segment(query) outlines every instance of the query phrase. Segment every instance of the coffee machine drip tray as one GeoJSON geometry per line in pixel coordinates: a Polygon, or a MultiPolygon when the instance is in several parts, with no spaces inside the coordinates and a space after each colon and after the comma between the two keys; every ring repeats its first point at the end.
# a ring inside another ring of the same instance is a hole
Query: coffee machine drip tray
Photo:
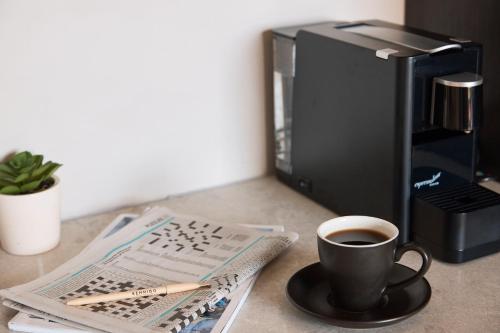
{"type": "Polygon", "coordinates": [[[415,241],[430,250],[433,256],[442,261],[458,263],[500,251],[500,195],[475,183],[469,183],[451,188],[425,192],[421,194],[417,194],[413,200],[412,213],[413,220],[412,235],[415,241]]]}

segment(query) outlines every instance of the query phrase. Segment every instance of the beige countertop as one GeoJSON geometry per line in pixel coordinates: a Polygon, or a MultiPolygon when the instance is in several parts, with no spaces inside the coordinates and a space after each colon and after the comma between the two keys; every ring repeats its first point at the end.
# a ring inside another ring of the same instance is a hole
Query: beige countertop
{"type": "MultiPolygon", "coordinates": [[[[226,223],[284,224],[287,230],[299,232],[300,239],[288,250],[264,269],[230,331],[235,332],[358,332],[361,330],[350,330],[333,327],[295,309],[286,299],[285,286],[291,275],[299,269],[318,260],[315,233],[316,227],[322,222],[337,215],[276,181],[272,176],[175,197],[152,203],[123,209],[118,211],[67,221],[62,225],[62,241],[56,249],[40,255],[23,257],[9,255],[0,249],[0,289],[27,282],[52,270],[75,255],[88,243],[120,212],[141,212],[144,207],[154,204],[164,205],[178,212],[204,216],[210,219],[226,223]]],[[[426,276],[432,287],[433,294],[429,304],[421,312],[405,321],[388,327],[364,332],[500,332],[500,254],[495,254],[458,265],[446,264],[435,260],[426,276]]],[[[16,312],[0,306],[0,333],[8,332],[7,322],[16,312]]],[[[400,263],[415,267],[420,266],[418,256],[409,252],[400,263]]],[[[492,183],[485,185],[500,193],[500,184],[492,183]]]]}

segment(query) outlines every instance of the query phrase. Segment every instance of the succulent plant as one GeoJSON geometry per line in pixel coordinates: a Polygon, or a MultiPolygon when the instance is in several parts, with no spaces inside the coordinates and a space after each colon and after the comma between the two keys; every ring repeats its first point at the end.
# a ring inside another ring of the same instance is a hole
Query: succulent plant
{"type": "Polygon", "coordinates": [[[50,161],[43,163],[44,155],[32,155],[29,151],[25,151],[16,154],[6,162],[0,164],[0,194],[6,194],[10,195],[34,193],[48,188],[53,185],[54,181],[52,177],[53,173],[62,165],[50,161]]]}

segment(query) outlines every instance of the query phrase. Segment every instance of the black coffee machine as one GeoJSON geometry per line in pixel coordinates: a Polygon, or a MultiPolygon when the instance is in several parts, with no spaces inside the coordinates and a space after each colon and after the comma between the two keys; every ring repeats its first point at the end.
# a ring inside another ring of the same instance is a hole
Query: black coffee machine
{"type": "Polygon", "coordinates": [[[393,222],[400,230],[399,242],[415,241],[429,249],[437,259],[457,263],[500,251],[500,196],[476,183],[475,174],[482,95],[481,46],[468,40],[430,33],[380,21],[365,21],[352,23],[328,22],[273,30],[274,72],[274,105],[277,177],[285,183],[341,215],[355,214],[376,216],[393,222]]]}

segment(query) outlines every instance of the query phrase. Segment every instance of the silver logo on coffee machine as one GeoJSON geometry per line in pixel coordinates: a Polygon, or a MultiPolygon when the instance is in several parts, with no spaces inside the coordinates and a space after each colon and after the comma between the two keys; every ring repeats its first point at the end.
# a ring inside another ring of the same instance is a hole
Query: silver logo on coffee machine
{"type": "Polygon", "coordinates": [[[440,178],[441,174],[441,172],[437,172],[439,173],[433,175],[432,178],[419,182],[415,183],[414,186],[415,188],[419,189],[424,186],[428,186],[430,187],[434,186],[439,185],[439,183],[438,179],[440,178]]]}

